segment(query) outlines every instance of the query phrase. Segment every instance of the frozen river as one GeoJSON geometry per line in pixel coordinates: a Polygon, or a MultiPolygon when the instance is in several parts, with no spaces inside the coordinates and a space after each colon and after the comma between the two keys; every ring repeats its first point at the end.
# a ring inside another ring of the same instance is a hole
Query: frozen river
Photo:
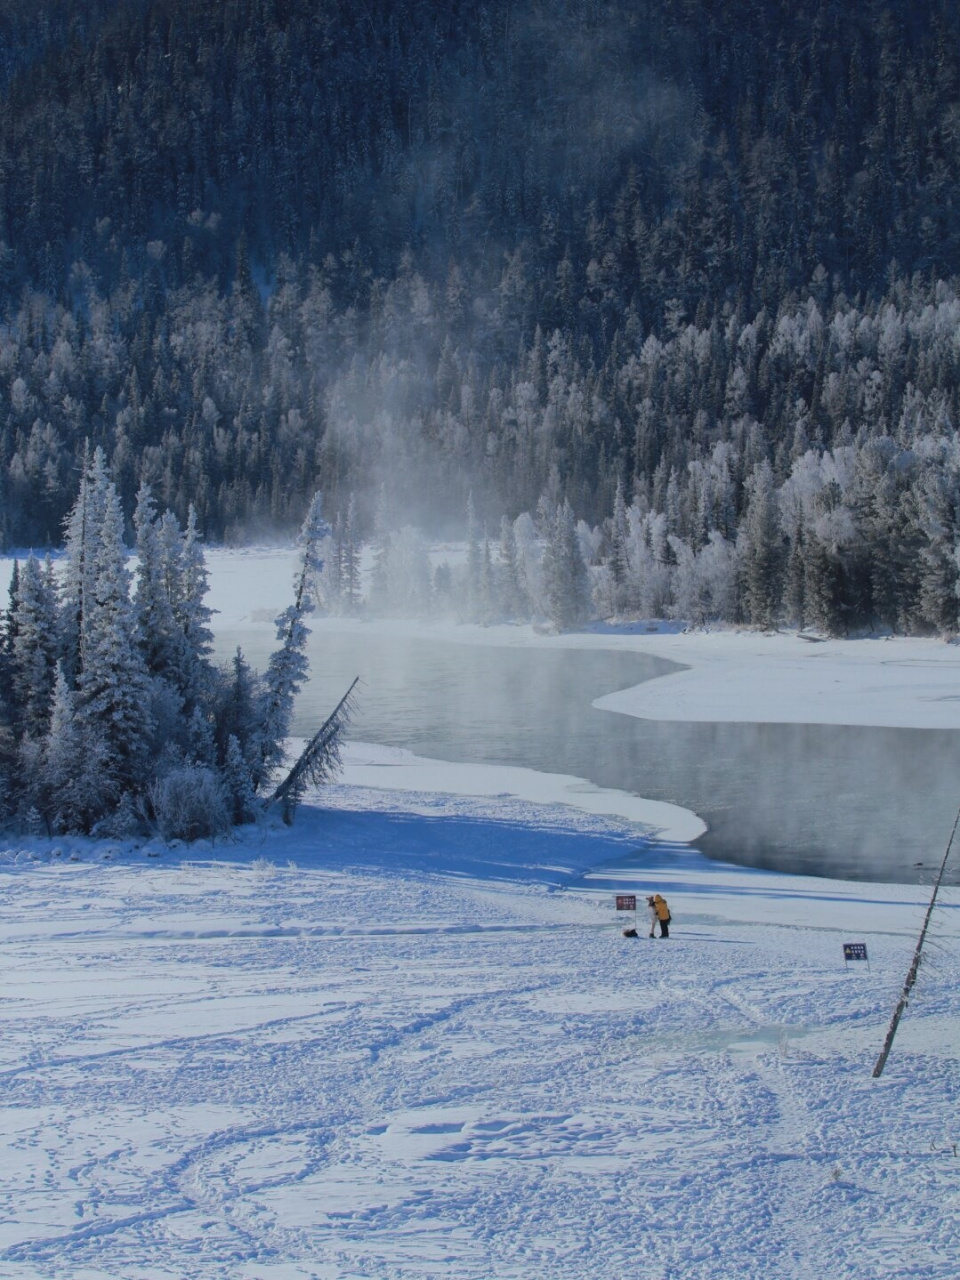
{"type": "MultiPolygon", "coordinates": [[[[507,764],[584,777],[595,784],[681,805],[698,813],[710,829],[696,844],[711,857],[792,872],[868,880],[929,881],[940,861],[960,796],[960,734],[948,731],[775,724],[654,722],[591,707],[593,699],[676,670],[674,664],[649,655],[586,649],[507,648],[388,637],[372,628],[341,633],[324,631],[311,636],[312,679],[299,700],[296,731],[306,736],[324,719],[356,674],[363,680],[352,738],[406,748],[418,755],[451,761],[507,764]]],[[[262,669],[272,646],[270,634],[254,630],[217,634],[217,654],[226,658],[239,643],[250,661],[262,669]]]]}

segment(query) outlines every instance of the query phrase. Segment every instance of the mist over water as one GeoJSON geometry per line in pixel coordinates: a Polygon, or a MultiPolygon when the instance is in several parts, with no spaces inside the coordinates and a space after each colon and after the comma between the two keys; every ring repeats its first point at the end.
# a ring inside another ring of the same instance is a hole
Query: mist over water
{"type": "MultiPolygon", "coordinates": [[[[647,721],[591,707],[594,698],[676,670],[673,663],[646,655],[590,650],[509,649],[400,639],[370,630],[314,634],[309,641],[312,677],[298,703],[294,732],[307,736],[322,723],[356,674],[363,680],[350,737],[404,748],[422,756],[452,761],[507,764],[584,777],[600,785],[691,808],[707,822],[710,831],[696,843],[709,857],[790,872],[878,881],[929,882],[938,867],[960,798],[960,733],[809,725],[699,724],[647,721]]],[[[269,634],[232,632],[217,635],[217,655],[226,659],[239,643],[252,664],[263,670],[272,644],[269,634]]],[[[946,880],[960,884],[960,857],[946,880]]]]}

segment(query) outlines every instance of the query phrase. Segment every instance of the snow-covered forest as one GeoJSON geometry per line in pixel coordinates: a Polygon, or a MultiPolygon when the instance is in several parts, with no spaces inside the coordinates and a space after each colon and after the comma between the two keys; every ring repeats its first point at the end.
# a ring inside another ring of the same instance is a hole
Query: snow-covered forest
{"type": "Polygon", "coordinates": [[[206,538],[236,541],[296,526],[313,492],[363,539],[373,538],[383,487],[398,530],[461,534],[471,493],[479,531],[545,508],[585,522],[599,609],[808,623],[838,632],[865,625],[908,631],[952,631],[956,614],[958,348],[960,19],[954,4],[869,0],[850,13],[824,0],[611,4],[582,0],[474,5],[391,0],[371,22],[352,5],[240,0],[217,6],[127,0],[115,5],[7,4],[0,22],[0,545],[56,546],[74,499],[85,440],[102,449],[128,514],[142,483],[185,524],[192,503],[206,538]]]}
{"type": "Polygon", "coordinates": [[[445,561],[431,565],[426,535],[409,524],[394,530],[379,506],[372,534],[374,566],[369,599],[362,599],[358,569],[360,550],[353,498],[334,526],[320,600],[328,612],[452,616],[475,622],[547,620],[560,631],[593,618],[671,618],[698,626],[714,622],[747,623],[767,629],[783,624],[842,636],[861,629],[952,636],[960,626],[960,454],[956,434],[944,423],[941,430],[912,438],[863,436],[823,451],[798,445],[779,484],[772,464],[762,457],[743,478],[742,457],[729,442],[718,443],[704,461],[691,462],[683,480],[658,468],[652,497],[638,495],[629,503],[618,485],[610,517],[595,526],[576,520],[568,498],[555,505],[544,495],[533,512],[502,518],[493,531],[479,523],[470,497],[466,513],[467,564],[455,573],[445,561]]]}
{"type": "MultiPolygon", "coordinates": [[[[305,613],[312,607],[312,585],[320,569],[319,546],[329,532],[316,497],[302,526],[294,602],[277,619],[278,646],[262,676],[250,668],[239,648],[229,668],[211,662],[210,610],[205,603],[207,575],[192,509],[184,530],[169,511],[159,516],[148,486],[141,487],[134,517],[137,558],[133,585],[123,538],[124,519],[117,491],[98,448],[86,463],[68,525],[64,555],[55,568],[49,556],[43,564],[33,554],[14,567],[8,608],[0,615],[0,818],[12,816],[33,833],[91,832],[118,837],[154,831],[168,838],[197,839],[253,819],[270,799],[284,758],[294,699],[307,674],[305,613]]],[[[325,741],[307,776],[315,781],[333,761],[336,736],[325,741]]],[[[299,796],[284,793],[288,812],[299,796]]]]}

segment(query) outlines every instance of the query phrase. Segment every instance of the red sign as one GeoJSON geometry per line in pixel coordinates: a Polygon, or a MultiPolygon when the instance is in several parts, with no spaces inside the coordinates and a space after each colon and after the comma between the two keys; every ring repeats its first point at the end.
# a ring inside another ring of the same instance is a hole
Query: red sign
{"type": "Polygon", "coordinates": [[[616,910],[619,912],[636,911],[636,895],[616,895],[616,910]]]}

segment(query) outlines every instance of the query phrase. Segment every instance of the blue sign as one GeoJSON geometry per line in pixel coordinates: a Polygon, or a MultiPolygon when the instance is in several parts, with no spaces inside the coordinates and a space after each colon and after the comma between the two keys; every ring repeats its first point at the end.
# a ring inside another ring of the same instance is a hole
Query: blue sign
{"type": "Polygon", "coordinates": [[[843,943],[843,950],[845,962],[854,961],[868,961],[867,948],[866,943],[843,943]]]}

